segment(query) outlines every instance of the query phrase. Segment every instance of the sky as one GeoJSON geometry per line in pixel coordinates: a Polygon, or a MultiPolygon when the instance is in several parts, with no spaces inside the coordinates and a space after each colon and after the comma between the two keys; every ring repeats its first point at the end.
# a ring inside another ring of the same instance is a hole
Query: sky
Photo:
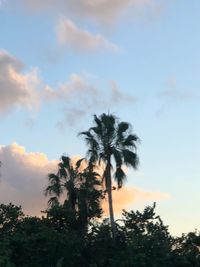
{"type": "Polygon", "coordinates": [[[200,195],[199,162],[200,140],[200,126],[199,122],[200,114],[200,37],[199,33],[200,17],[200,4],[198,0],[188,1],[176,0],[45,0],[2,0],[0,4],[0,159],[2,163],[0,182],[0,203],[12,202],[22,207],[26,213],[36,215],[46,208],[47,200],[43,195],[47,180],[48,173],[56,171],[58,160],[64,154],[71,157],[85,155],[86,147],[83,140],[77,135],[81,131],[87,130],[93,123],[93,114],[113,113],[123,121],[130,122],[141,141],[138,145],[139,167],[137,171],[128,170],[126,184],[122,190],[114,192],[114,208],[118,217],[122,208],[137,210],[156,202],[156,210],[173,235],[178,235],[199,229],[200,215],[199,211],[200,195]]]}

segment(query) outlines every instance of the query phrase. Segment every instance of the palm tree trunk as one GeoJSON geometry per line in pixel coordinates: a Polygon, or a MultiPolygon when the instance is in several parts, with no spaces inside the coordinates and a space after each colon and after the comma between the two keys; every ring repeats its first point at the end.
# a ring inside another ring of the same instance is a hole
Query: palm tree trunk
{"type": "Polygon", "coordinates": [[[110,219],[112,234],[114,241],[116,237],[116,229],[114,217],[113,205],[112,196],[112,184],[111,173],[111,169],[110,158],[107,162],[106,171],[106,178],[105,176],[106,182],[106,186],[108,194],[108,198],[109,210],[110,219]]]}

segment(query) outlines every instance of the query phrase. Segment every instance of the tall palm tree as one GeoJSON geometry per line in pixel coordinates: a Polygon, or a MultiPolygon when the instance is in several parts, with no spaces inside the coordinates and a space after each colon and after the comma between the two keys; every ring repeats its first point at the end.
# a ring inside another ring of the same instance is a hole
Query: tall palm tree
{"type": "Polygon", "coordinates": [[[103,180],[108,196],[109,210],[111,226],[113,238],[116,238],[116,233],[114,217],[112,197],[112,173],[116,182],[117,182],[118,188],[121,188],[125,180],[126,175],[123,169],[123,165],[136,169],[139,161],[136,152],[137,147],[136,145],[139,139],[137,135],[133,134],[131,131],[132,129],[130,124],[126,122],[120,122],[118,118],[112,114],[106,114],[104,113],[98,117],[94,114],[94,126],[87,131],[79,133],[83,135],[86,141],[88,147],[87,154],[89,161],[91,165],[104,163],[105,167],[103,175],[103,180]],[[113,168],[113,160],[115,163],[115,168],[113,168]]]}

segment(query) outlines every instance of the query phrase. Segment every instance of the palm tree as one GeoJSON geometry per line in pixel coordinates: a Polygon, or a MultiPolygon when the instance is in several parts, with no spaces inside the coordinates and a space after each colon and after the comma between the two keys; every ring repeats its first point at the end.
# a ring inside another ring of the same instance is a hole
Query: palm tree
{"type": "Polygon", "coordinates": [[[91,165],[104,163],[105,167],[103,174],[103,179],[108,197],[110,219],[113,238],[115,239],[116,235],[114,216],[113,208],[112,195],[112,170],[113,172],[115,181],[117,182],[118,188],[121,188],[124,182],[126,175],[122,167],[124,165],[136,169],[138,165],[139,161],[136,152],[137,147],[136,145],[139,140],[138,136],[132,133],[131,130],[132,129],[130,124],[126,122],[120,122],[118,118],[111,114],[106,114],[104,113],[98,117],[94,114],[94,127],[89,128],[89,131],[81,132],[80,135],[83,135],[86,141],[88,147],[87,154],[89,161],[91,165]],[[112,164],[113,160],[115,163],[115,170],[112,164]]]}
{"type": "Polygon", "coordinates": [[[63,156],[62,155],[61,160],[61,161],[58,165],[58,170],[57,174],[51,173],[48,175],[49,183],[45,191],[45,195],[47,196],[47,195],[51,196],[50,200],[49,201],[49,205],[53,205],[57,203],[59,203],[59,199],[65,192],[66,194],[66,200],[68,200],[70,204],[71,209],[75,211],[77,200],[77,186],[79,175],[79,169],[82,159],[76,162],[76,166],[74,169],[72,162],[72,161],[69,157],[63,156]]]}
{"type": "Polygon", "coordinates": [[[80,184],[78,192],[78,201],[80,224],[87,226],[89,222],[89,220],[95,217],[96,217],[100,218],[102,214],[101,204],[100,200],[104,197],[102,192],[101,187],[100,175],[92,169],[88,167],[82,171],[80,175],[80,184]]]}
{"type": "Polygon", "coordinates": [[[92,167],[87,165],[87,163],[84,158],[77,161],[73,164],[73,161],[68,157],[62,155],[61,161],[58,165],[58,171],[56,175],[52,173],[48,175],[49,180],[49,184],[45,191],[45,195],[49,195],[50,199],[48,202],[50,207],[53,207],[59,204],[59,198],[65,193],[65,197],[64,206],[68,208],[73,218],[82,229],[87,230],[87,226],[90,219],[96,217],[100,217],[102,212],[100,205],[100,200],[102,197],[102,192],[100,189],[100,185],[101,185],[98,173],[94,171],[92,167]],[[84,169],[81,165],[84,160],[84,169]]]}

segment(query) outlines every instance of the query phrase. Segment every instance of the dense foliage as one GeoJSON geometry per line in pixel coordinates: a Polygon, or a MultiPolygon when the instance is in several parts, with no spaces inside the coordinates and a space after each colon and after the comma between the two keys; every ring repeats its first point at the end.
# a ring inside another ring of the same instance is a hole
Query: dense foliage
{"type": "Polygon", "coordinates": [[[63,205],[54,206],[48,210],[48,216],[41,218],[25,216],[20,208],[11,204],[8,205],[0,204],[0,267],[76,267],[74,266],[102,267],[106,266],[111,267],[119,266],[124,267],[200,267],[200,234],[197,232],[193,232],[178,238],[174,238],[169,234],[168,229],[163,223],[160,217],[155,214],[155,206],[151,207],[146,207],[143,212],[135,211],[128,212],[124,211],[122,219],[116,224],[117,234],[115,241],[112,237],[110,224],[108,220],[103,220],[102,222],[90,221],[88,231],[82,234],[81,228],[75,228],[73,224],[66,223],[71,215],[68,209],[63,205]]]}

